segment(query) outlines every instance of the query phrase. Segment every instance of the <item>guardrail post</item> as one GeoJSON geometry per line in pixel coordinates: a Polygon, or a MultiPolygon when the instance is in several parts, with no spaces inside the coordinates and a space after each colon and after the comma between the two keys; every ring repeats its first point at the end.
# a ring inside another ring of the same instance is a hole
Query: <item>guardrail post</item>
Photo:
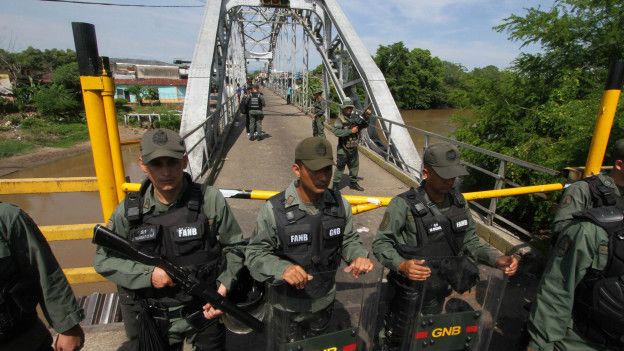
{"type": "MultiPolygon", "coordinates": [[[[498,170],[497,178],[495,184],[494,190],[501,190],[504,184],[505,175],[506,161],[501,160],[498,170]]],[[[490,200],[489,211],[488,210],[487,221],[488,225],[492,225],[494,220],[495,215],[497,206],[498,198],[495,197],[490,200]]]]}
{"type": "Polygon", "coordinates": [[[113,165],[108,135],[104,105],[102,98],[102,93],[104,89],[104,84],[102,78],[102,67],[98,52],[94,25],[86,23],[73,22],[72,27],[80,74],[80,79],[94,162],[94,166],[98,182],[104,220],[106,222],[119,202],[113,169],[113,165]]]}
{"type": "Polygon", "coordinates": [[[391,133],[393,124],[391,122],[389,125],[387,136],[387,140],[388,140],[386,153],[385,158],[386,161],[389,161],[389,157],[391,152],[392,142],[392,138],[391,133]]]}

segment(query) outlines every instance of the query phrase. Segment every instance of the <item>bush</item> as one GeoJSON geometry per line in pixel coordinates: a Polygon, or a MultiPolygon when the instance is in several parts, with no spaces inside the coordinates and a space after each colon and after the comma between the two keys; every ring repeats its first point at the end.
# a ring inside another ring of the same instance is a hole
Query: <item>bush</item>
{"type": "Polygon", "coordinates": [[[25,152],[33,148],[34,145],[30,143],[17,140],[0,140],[0,158],[10,157],[11,156],[25,152]]]}
{"type": "Polygon", "coordinates": [[[115,107],[118,109],[124,108],[128,103],[128,102],[129,101],[124,98],[116,98],[114,99],[115,107]]]}
{"type": "Polygon", "coordinates": [[[54,119],[65,118],[68,120],[76,120],[79,115],[80,105],[77,101],[75,96],[67,89],[61,85],[57,84],[48,85],[40,86],[33,95],[33,101],[39,114],[45,117],[54,119]]]}
{"type": "Polygon", "coordinates": [[[153,125],[157,128],[165,128],[177,131],[179,131],[181,122],[181,115],[175,113],[168,112],[161,114],[160,120],[156,120],[153,125]]]}
{"type": "Polygon", "coordinates": [[[18,112],[18,105],[13,101],[0,97],[0,113],[5,114],[18,112]]]}

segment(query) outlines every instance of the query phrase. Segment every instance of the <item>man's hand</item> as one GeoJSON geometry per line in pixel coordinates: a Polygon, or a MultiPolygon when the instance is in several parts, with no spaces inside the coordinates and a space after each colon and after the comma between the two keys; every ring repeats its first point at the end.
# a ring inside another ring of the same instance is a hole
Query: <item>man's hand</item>
{"type": "Polygon", "coordinates": [[[420,260],[410,259],[412,260],[407,260],[401,263],[399,267],[399,271],[401,272],[411,280],[419,281],[423,281],[427,279],[431,274],[431,269],[425,265],[425,260],[420,260]]]}
{"type": "Polygon", "coordinates": [[[373,264],[371,260],[367,258],[363,257],[358,257],[352,261],[349,266],[345,267],[343,271],[347,273],[352,273],[353,277],[358,278],[360,274],[364,274],[370,272],[373,268],[373,264]]]}
{"type": "Polygon", "coordinates": [[[353,134],[358,133],[359,129],[359,127],[357,126],[353,126],[351,129],[351,131],[353,134]]]}
{"type": "MultiPolygon", "coordinates": [[[[207,304],[203,306],[203,314],[206,319],[211,319],[219,316],[223,314],[224,313],[220,310],[215,308],[209,303],[207,303],[207,304]]],[[[227,291],[226,287],[222,284],[221,283],[217,291],[220,295],[225,297],[227,293],[227,291]]]]}
{"type": "Polygon", "coordinates": [[[301,266],[297,265],[291,265],[287,267],[282,276],[282,279],[292,286],[298,289],[303,289],[308,281],[312,280],[314,278],[306,272],[301,266]]]}
{"type": "Polygon", "coordinates": [[[63,333],[59,333],[54,344],[54,351],[78,351],[83,347],[84,343],[84,333],[82,329],[79,324],[78,324],[63,333]]]}
{"type": "Polygon", "coordinates": [[[167,286],[175,286],[174,282],[164,270],[158,267],[155,267],[152,273],[151,278],[151,283],[154,288],[159,289],[163,288],[167,286]]]}
{"type": "Polygon", "coordinates": [[[498,259],[497,257],[495,265],[502,270],[503,270],[504,274],[508,276],[512,276],[516,273],[519,263],[519,258],[516,254],[511,256],[500,256],[498,259]]]}

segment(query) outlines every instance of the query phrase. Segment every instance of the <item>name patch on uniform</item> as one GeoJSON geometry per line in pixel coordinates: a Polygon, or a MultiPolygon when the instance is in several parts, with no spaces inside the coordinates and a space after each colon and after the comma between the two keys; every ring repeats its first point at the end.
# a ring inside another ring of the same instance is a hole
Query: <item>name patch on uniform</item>
{"type": "Polygon", "coordinates": [[[341,235],[342,234],[340,226],[336,228],[331,228],[328,230],[328,234],[330,238],[332,237],[336,237],[341,235]]]}
{"type": "Polygon", "coordinates": [[[196,227],[179,227],[181,228],[177,228],[177,236],[179,239],[195,237],[198,236],[198,231],[196,227]]]}
{"type": "Polygon", "coordinates": [[[457,222],[456,221],[455,228],[458,229],[462,228],[468,225],[468,220],[466,219],[462,220],[461,220],[457,222]]]}
{"type": "Polygon", "coordinates": [[[157,231],[155,227],[144,227],[146,228],[142,228],[138,229],[136,233],[132,239],[133,242],[140,242],[147,241],[155,239],[157,235],[157,231]]]}
{"type": "Polygon", "coordinates": [[[301,244],[308,243],[311,241],[310,235],[307,233],[301,233],[297,234],[291,234],[289,237],[289,245],[297,245],[301,244]]]}
{"type": "Polygon", "coordinates": [[[442,230],[442,228],[439,223],[436,222],[431,226],[428,228],[428,232],[431,233],[437,232],[442,230]]]}

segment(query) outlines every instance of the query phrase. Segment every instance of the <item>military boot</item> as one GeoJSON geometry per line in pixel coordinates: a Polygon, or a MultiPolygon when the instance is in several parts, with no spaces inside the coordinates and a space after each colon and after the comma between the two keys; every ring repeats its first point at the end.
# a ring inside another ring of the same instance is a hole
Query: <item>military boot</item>
{"type": "Polygon", "coordinates": [[[362,191],[366,190],[362,187],[356,182],[352,182],[349,184],[349,188],[353,189],[357,191],[362,191]]]}

